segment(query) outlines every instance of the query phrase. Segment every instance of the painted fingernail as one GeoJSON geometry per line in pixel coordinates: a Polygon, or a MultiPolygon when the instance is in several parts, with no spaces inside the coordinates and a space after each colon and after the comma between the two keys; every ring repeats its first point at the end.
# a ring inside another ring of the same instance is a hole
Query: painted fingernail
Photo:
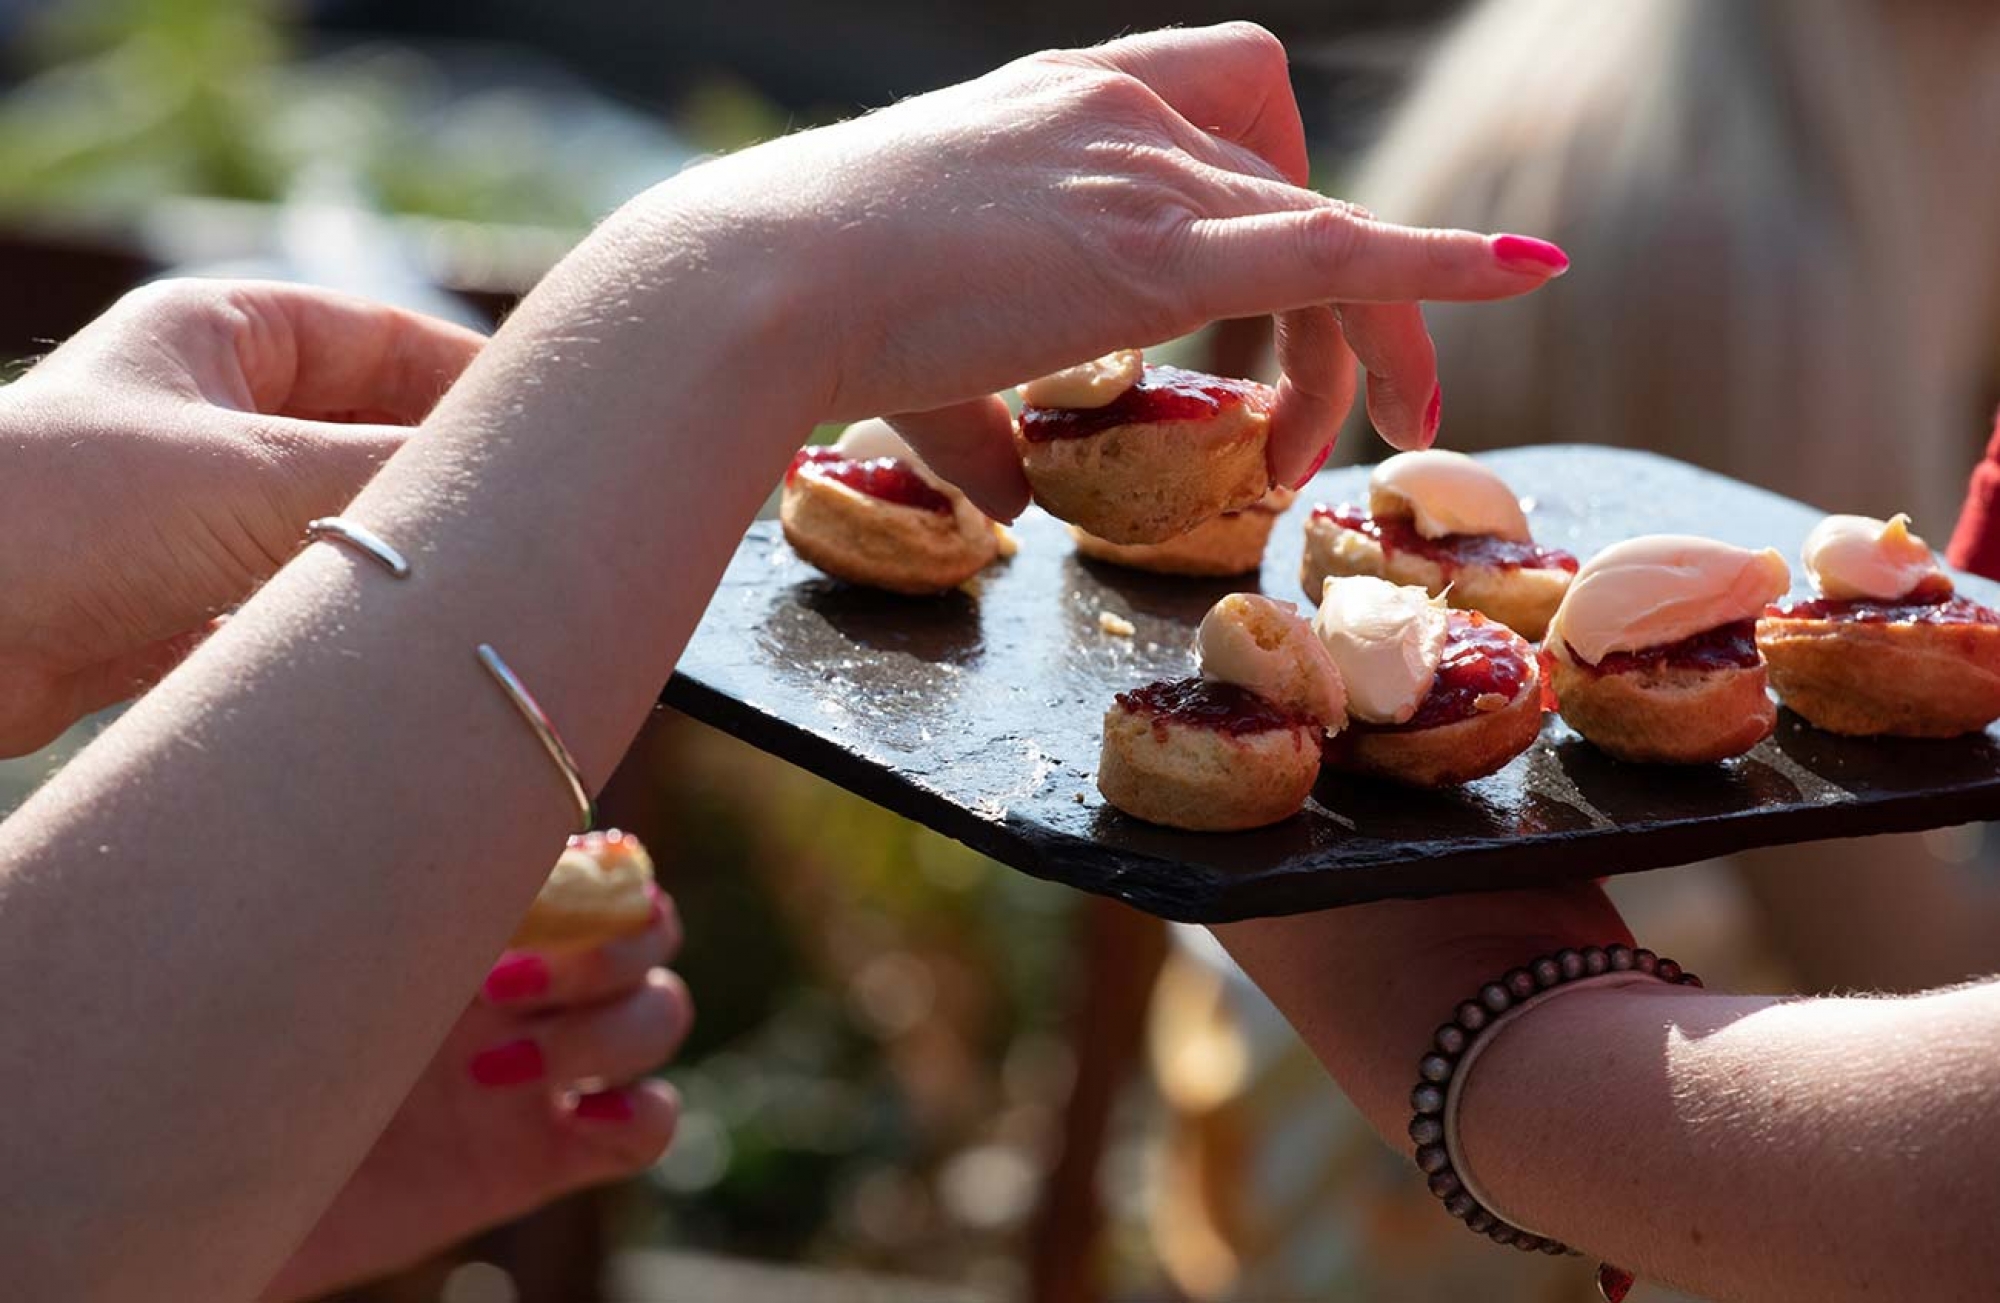
{"type": "Polygon", "coordinates": [[[1423,444],[1427,447],[1434,443],[1441,422],[1442,406],[1441,383],[1435,387],[1425,411],[1423,430],[1423,444]]]}
{"type": "Polygon", "coordinates": [[[1309,468],[1299,480],[1291,487],[1295,491],[1301,488],[1308,482],[1322,469],[1329,457],[1333,446],[1331,439],[1321,450],[1309,468]]]}
{"type": "Polygon", "coordinates": [[[484,1087],[501,1087],[523,1084],[541,1079],[545,1071],[543,1055],[538,1045],[531,1039],[520,1039],[482,1051],[471,1059],[468,1070],[473,1080],[484,1087]]]}
{"type": "Polygon", "coordinates": [[[540,955],[529,952],[516,952],[505,956],[490,970],[481,990],[489,1003],[500,1004],[536,998],[546,993],[551,983],[551,970],[546,960],[540,955]]]}
{"type": "Polygon", "coordinates": [[[1571,265],[1568,256],[1555,244],[1537,238],[1503,233],[1491,238],[1490,246],[1495,257],[1502,266],[1512,270],[1547,275],[1560,275],[1571,265]]]}
{"type": "Polygon", "coordinates": [[[623,1090],[613,1090],[579,1096],[574,1106],[574,1116],[581,1120],[618,1123],[631,1121],[635,1116],[635,1109],[629,1093],[623,1090]]]}

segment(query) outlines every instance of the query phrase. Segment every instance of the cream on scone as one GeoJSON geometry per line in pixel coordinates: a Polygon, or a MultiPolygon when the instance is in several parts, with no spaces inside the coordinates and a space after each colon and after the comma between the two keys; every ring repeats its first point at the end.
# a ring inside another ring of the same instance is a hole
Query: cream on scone
{"type": "Polygon", "coordinates": [[[1775,550],[1754,551],[1695,536],[1653,534],[1612,545],[1584,564],[1552,620],[1544,643],[1561,716],[1580,734],[1615,758],[1640,762],[1701,763],[1724,759],[1747,751],[1770,733],[1776,719],[1755,637],[1755,620],[1790,584],[1789,568],[1775,550]]]}
{"type": "Polygon", "coordinates": [[[1217,516],[1172,539],[1152,544],[1114,544],[1075,526],[1069,527],[1080,555],[1130,568],[1162,574],[1211,577],[1237,575],[1260,569],[1268,540],[1278,517],[1290,507],[1296,496],[1295,491],[1277,486],[1247,508],[1217,516]]]}
{"type": "Polygon", "coordinates": [[[1770,681],[1785,705],[1819,728],[1842,734],[1942,738],[1978,731],[2000,717],[2000,614],[1957,593],[1927,544],[1909,530],[1908,517],[1899,514],[1887,521],[1851,515],[1830,516],[1809,532],[1802,551],[1803,566],[1821,595],[1817,600],[1772,605],[1756,623],[1756,642],[1769,668],[1770,681]]]}
{"type": "Polygon", "coordinates": [[[1334,767],[1427,788],[1467,782],[1499,770],[1537,738],[1541,722],[1541,673],[1532,647],[1516,633],[1476,612],[1453,610],[1418,586],[1396,585],[1369,575],[1326,579],[1313,627],[1334,660],[1346,688],[1350,727],[1328,745],[1327,762],[1334,767]]]}
{"type": "Polygon", "coordinates": [[[1318,506],[1306,522],[1301,578],[1308,596],[1316,600],[1327,577],[1372,576],[1446,595],[1451,606],[1480,612],[1534,641],[1542,637],[1577,568],[1576,558],[1562,550],[1536,546],[1525,514],[1513,490],[1489,467],[1460,453],[1434,449],[1397,454],[1381,463],[1371,475],[1368,505],[1318,506]]]}
{"type": "Polygon", "coordinates": [[[1119,810],[1150,822],[1197,831],[1224,831],[1259,827],[1288,817],[1302,808],[1319,771],[1325,734],[1342,726],[1345,699],[1337,669],[1307,624],[1289,604],[1254,595],[1232,593],[1209,611],[1196,637],[1201,673],[1190,679],[1156,683],[1118,696],[1105,716],[1098,789],[1119,810]]]}
{"type": "Polygon", "coordinates": [[[516,948],[551,950],[586,948],[644,930],[652,921],[654,866],[638,838],[615,829],[572,836],[509,944],[516,948]]]}
{"type": "Polygon", "coordinates": [[[913,595],[940,593],[959,586],[996,558],[1000,547],[997,527],[954,486],[933,474],[885,421],[869,420],[850,426],[832,446],[801,448],[785,478],[779,516],[786,539],[799,555],[825,573],[849,582],[913,595]]]}
{"type": "Polygon", "coordinates": [[[1169,367],[1144,365],[1136,349],[1121,352],[1021,386],[1024,407],[1015,428],[1017,449],[1036,501],[1052,514],[1111,544],[1158,544],[1226,513],[1244,511],[1262,498],[1271,487],[1266,457],[1269,415],[1276,394],[1268,386],[1169,367]]]}

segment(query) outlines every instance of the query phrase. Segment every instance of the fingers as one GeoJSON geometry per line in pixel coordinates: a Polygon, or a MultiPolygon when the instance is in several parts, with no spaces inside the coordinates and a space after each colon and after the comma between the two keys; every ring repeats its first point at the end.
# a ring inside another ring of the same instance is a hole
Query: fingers
{"type": "Polygon", "coordinates": [[[165,346],[187,381],[210,403],[264,413],[327,420],[411,424],[420,421],[483,346],[484,337],[459,325],[322,288],[275,282],[182,279],[161,281],[128,295],[107,318],[108,329],[142,338],[153,352],[165,346]]]}
{"type": "Polygon", "coordinates": [[[498,1089],[604,1081],[628,1082],[662,1065],[677,1050],[694,1023],[694,1004],[682,979],[665,969],[652,969],[638,988],[610,1001],[514,1021],[509,1038],[484,1044],[467,1062],[466,1071],[476,1085],[498,1089]]]}
{"type": "Polygon", "coordinates": [[[1534,290],[1567,268],[1567,260],[1555,246],[1517,236],[1489,236],[1469,231],[1405,227],[1373,219],[1348,206],[1325,200],[1285,210],[1196,221],[1186,247],[1188,282],[1201,312],[1210,317],[1253,315],[1323,303],[1404,303],[1428,300],[1467,301],[1506,298],[1534,290]]]}
{"type": "Polygon", "coordinates": [[[980,510],[999,521],[1013,521],[1029,503],[1030,490],[1013,442],[1013,418],[1004,400],[991,395],[931,411],[902,414],[886,419],[922,457],[926,465],[939,476],[957,485],[980,510]]]}
{"type": "Polygon", "coordinates": [[[1339,428],[1351,406],[1356,386],[1356,362],[1333,309],[1320,304],[1281,315],[1277,322],[1276,349],[1282,374],[1272,415],[1268,455],[1273,483],[1298,488],[1324,464],[1339,428]]]}
{"type": "Polygon", "coordinates": [[[653,921],[644,931],[584,950],[545,953],[529,950],[508,951],[495,963],[482,986],[481,999],[489,1005],[514,1012],[533,1013],[566,1007],[598,1003],[642,986],[650,970],[670,962],[678,952],[682,937],[681,922],[671,899],[662,893],[656,898],[653,921]]]}
{"type": "Polygon", "coordinates": [[[1251,23],[1238,22],[1200,29],[1156,31],[1127,37],[1062,57],[1098,65],[1133,76],[1147,85],[1183,118],[1201,130],[1254,151],[1294,185],[1306,185],[1309,169],[1303,129],[1289,78],[1287,57],[1282,43],[1266,29],[1251,23]]]}
{"type": "Polygon", "coordinates": [[[695,1013],[691,995],[681,977],[663,968],[648,971],[639,989],[611,1002],[549,1017],[539,1023],[536,1039],[541,1044],[549,1080],[565,1083],[587,1081],[629,1082],[669,1061],[692,1028],[695,1013]]]}
{"type": "Polygon", "coordinates": [[[1346,340],[1367,371],[1367,403],[1370,420],[1384,439],[1397,449],[1408,450],[1427,447],[1433,442],[1442,409],[1434,348],[1419,307],[1415,303],[1344,305],[1338,312],[1346,340]]]}
{"type": "Polygon", "coordinates": [[[566,1140],[561,1157],[561,1180],[568,1189],[603,1182],[646,1168],[659,1159],[673,1139],[682,1106],[678,1092],[665,1081],[647,1080],[621,1087],[586,1094],[554,1104],[554,1121],[566,1140]]]}

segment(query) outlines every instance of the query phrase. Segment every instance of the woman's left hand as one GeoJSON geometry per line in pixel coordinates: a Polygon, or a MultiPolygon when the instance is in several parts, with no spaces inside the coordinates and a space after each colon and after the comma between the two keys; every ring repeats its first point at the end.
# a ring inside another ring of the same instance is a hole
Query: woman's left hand
{"type": "Polygon", "coordinates": [[[1551,951],[1633,940],[1622,919],[1599,885],[1579,884],[1456,895],[1427,900],[1386,901],[1313,913],[1215,925],[1211,929],[1238,964],[1279,1008],[1353,1101],[1393,1146],[1406,1149],[1409,1087],[1436,1028],[1449,1019],[1456,1005],[1501,973],[1551,951]]]}
{"type": "Polygon", "coordinates": [[[467,1009],[370,1152],[263,1297],[271,1301],[306,1298],[404,1267],[451,1243],[578,1189],[642,1171],[666,1149],[676,1126],[680,1101],[670,1085],[643,1075],[674,1055],[693,1022],[693,1005],[682,980],[662,967],[678,949],[681,929],[671,901],[662,895],[648,930],[591,950],[550,954],[511,950],[491,969],[480,995],[467,1009]]]}
{"type": "Polygon", "coordinates": [[[169,280],[134,291],[0,394],[0,439],[8,470],[0,479],[0,518],[8,525],[0,572],[0,757],[34,751],[85,714],[134,695],[168,672],[208,631],[212,617],[241,601],[298,549],[308,520],[343,509],[483,346],[483,336],[453,324],[321,289],[277,283],[169,280]]]}

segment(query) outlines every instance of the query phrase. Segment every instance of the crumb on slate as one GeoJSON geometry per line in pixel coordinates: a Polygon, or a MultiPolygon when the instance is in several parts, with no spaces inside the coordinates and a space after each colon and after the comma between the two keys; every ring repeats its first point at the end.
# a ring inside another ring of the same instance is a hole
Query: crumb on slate
{"type": "Polygon", "coordinates": [[[1136,628],[1133,623],[1112,611],[1102,610],[1098,618],[1099,627],[1105,634],[1116,637],[1129,638],[1135,634],[1136,628]]]}

